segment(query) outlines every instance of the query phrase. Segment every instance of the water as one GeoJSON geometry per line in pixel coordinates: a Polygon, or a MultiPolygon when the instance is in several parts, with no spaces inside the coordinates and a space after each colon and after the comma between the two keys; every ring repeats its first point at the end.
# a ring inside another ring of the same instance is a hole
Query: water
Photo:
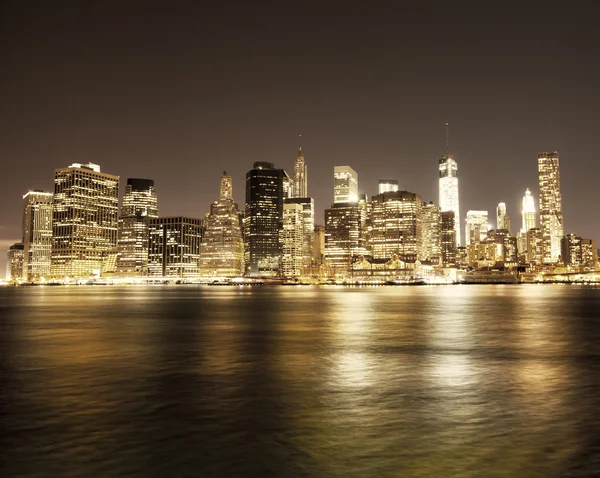
{"type": "Polygon", "coordinates": [[[0,476],[128,476],[161,477],[195,476],[440,477],[561,477],[600,476],[600,288],[563,285],[344,288],[338,287],[266,287],[252,288],[179,286],[150,287],[41,287],[0,289],[0,476]]]}

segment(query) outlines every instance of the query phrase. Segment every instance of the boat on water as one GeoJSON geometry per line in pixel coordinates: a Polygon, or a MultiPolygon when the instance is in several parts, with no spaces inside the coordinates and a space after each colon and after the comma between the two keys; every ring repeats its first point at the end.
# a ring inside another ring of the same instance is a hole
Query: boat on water
{"type": "Polygon", "coordinates": [[[388,280],[386,281],[386,285],[402,286],[405,285],[425,285],[426,283],[424,279],[415,277],[409,277],[405,278],[397,278],[392,280],[388,280]]]}

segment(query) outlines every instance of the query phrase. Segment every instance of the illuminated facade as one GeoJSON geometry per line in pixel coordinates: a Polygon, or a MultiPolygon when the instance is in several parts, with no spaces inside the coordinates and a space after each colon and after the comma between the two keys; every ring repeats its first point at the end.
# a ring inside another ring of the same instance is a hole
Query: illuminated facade
{"type": "Polygon", "coordinates": [[[250,275],[267,276],[279,276],[281,271],[283,206],[284,198],[288,196],[288,185],[293,183],[283,169],[276,169],[272,163],[263,162],[255,162],[253,168],[246,175],[246,194],[244,226],[246,273],[250,275]]]}
{"type": "Polygon", "coordinates": [[[539,265],[543,264],[544,260],[543,233],[541,229],[537,228],[531,228],[526,233],[526,253],[525,258],[527,262],[532,265],[539,265]]]}
{"type": "Polygon", "coordinates": [[[487,238],[487,233],[489,229],[488,224],[488,211],[481,211],[471,210],[467,212],[466,218],[465,237],[467,246],[474,242],[481,242],[487,238]]]}
{"type": "Polygon", "coordinates": [[[534,199],[529,189],[527,189],[523,198],[522,203],[522,225],[521,232],[526,233],[530,229],[537,227],[536,220],[536,213],[534,199]]]}
{"type": "Polygon", "coordinates": [[[33,283],[50,276],[51,263],[52,243],[53,199],[53,193],[34,190],[27,193],[23,196],[24,203],[23,226],[23,244],[24,248],[23,279],[33,283]]]}
{"type": "Polygon", "coordinates": [[[6,281],[17,281],[21,280],[23,276],[24,254],[24,245],[21,243],[15,243],[9,247],[9,249],[7,252],[6,275],[6,281]]]}
{"type": "Polygon", "coordinates": [[[325,227],[322,225],[315,225],[314,229],[313,244],[313,262],[317,267],[322,265],[323,263],[325,251],[325,227]]]}
{"type": "Polygon", "coordinates": [[[358,174],[354,169],[348,166],[334,166],[334,204],[341,203],[353,203],[358,201],[358,174]]]}
{"type": "Polygon", "coordinates": [[[232,178],[224,172],[221,181],[219,198],[212,203],[210,213],[206,214],[204,238],[201,245],[200,264],[200,272],[202,276],[221,277],[237,277],[244,274],[244,248],[241,217],[238,209],[238,205],[234,202],[232,192],[232,178]]]}
{"type": "Polygon", "coordinates": [[[102,173],[99,166],[91,163],[85,164],[75,163],[68,167],[55,170],[54,187],[53,231],[51,265],[51,275],[58,278],[85,278],[95,274],[115,271],[116,267],[117,245],[119,176],[102,173]]]}
{"type": "Polygon", "coordinates": [[[200,246],[203,235],[203,224],[201,219],[184,217],[165,217],[149,219],[149,251],[148,270],[149,276],[155,276],[184,278],[198,278],[200,274],[200,246]]]}
{"type": "Polygon", "coordinates": [[[372,248],[373,259],[390,259],[394,256],[405,262],[413,262],[421,258],[422,234],[422,201],[419,195],[405,191],[388,192],[374,196],[371,201],[371,225],[370,244],[372,248]]]}
{"type": "Polygon", "coordinates": [[[297,277],[301,275],[305,262],[303,242],[304,244],[304,232],[303,209],[301,204],[289,202],[286,201],[283,206],[283,230],[282,234],[283,244],[282,269],[282,273],[284,277],[297,277]]]}
{"type": "Polygon", "coordinates": [[[538,172],[540,197],[539,201],[540,213],[540,228],[543,232],[544,250],[544,263],[554,263],[558,261],[561,253],[561,241],[564,234],[561,193],[560,188],[559,155],[557,151],[549,153],[544,152],[538,154],[538,172]]]}
{"type": "Polygon", "coordinates": [[[365,228],[366,222],[365,209],[360,207],[358,202],[334,203],[331,208],[325,210],[325,230],[324,259],[330,275],[346,275],[350,270],[352,261],[354,257],[368,254],[365,228]]]}
{"type": "Polygon", "coordinates": [[[378,181],[378,194],[382,194],[386,192],[397,192],[399,189],[398,180],[388,179],[383,179],[378,181]]]}
{"type": "Polygon", "coordinates": [[[310,272],[312,264],[314,233],[314,202],[313,198],[304,198],[288,198],[284,200],[284,203],[289,204],[296,204],[301,206],[302,210],[302,222],[303,226],[302,247],[302,273],[307,274],[310,272]]]}
{"type": "Polygon", "coordinates": [[[298,198],[305,198],[308,196],[307,185],[307,166],[303,154],[301,146],[298,151],[294,166],[294,178],[293,197],[298,198]]]}
{"type": "Polygon", "coordinates": [[[587,239],[582,238],[573,234],[566,234],[561,241],[562,262],[566,265],[577,267],[581,269],[594,270],[597,265],[597,250],[595,240],[587,239]]]}
{"type": "Polygon", "coordinates": [[[422,204],[422,249],[421,256],[423,260],[437,263],[441,261],[442,255],[442,220],[440,208],[430,202],[422,204]]]}
{"type": "Polygon", "coordinates": [[[456,242],[457,246],[461,246],[460,221],[459,198],[459,187],[457,171],[457,161],[451,156],[447,154],[439,159],[439,204],[442,212],[453,211],[455,215],[455,220],[456,242]]]}
{"type": "Polygon", "coordinates": [[[149,220],[158,217],[157,195],[154,186],[154,181],[149,179],[128,178],[125,192],[121,209],[121,215],[119,221],[119,233],[117,263],[117,273],[128,276],[148,276],[149,225],[149,220]]]}
{"type": "Polygon", "coordinates": [[[456,264],[457,258],[456,233],[455,220],[455,215],[453,211],[445,211],[440,213],[441,223],[441,251],[442,263],[444,266],[448,266],[456,264]]]}
{"type": "Polygon", "coordinates": [[[510,217],[506,213],[506,205],[504,202],[500,202],[496,209],[496,229],[501,230],[507,230],[510,234],[510,217]]]}

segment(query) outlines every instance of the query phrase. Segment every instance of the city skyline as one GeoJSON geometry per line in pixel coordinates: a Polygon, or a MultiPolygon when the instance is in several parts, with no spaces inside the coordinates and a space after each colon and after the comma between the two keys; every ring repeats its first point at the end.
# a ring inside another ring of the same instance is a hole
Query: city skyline
{"type": "Polygon", "coordinates": [[[331,172],[336,165],[350,165],[360,176],[359,194],[376,195],[378,179],[398,179],[400,189],[418,193],[424,201],[437,203],[437,159],[445,152],[443,124],[448,121],[452,129],[451,150],[459,164],[461,229],[465,210],[494,210],[498,202],[505,202],[515,230],[525,189],[538,198],[537,170],[532,160],[541,151],[560,151],[565,233],[600,238],[600,229],[586,191],[592,191],[600,166],[592,160],[598,127],[596,86],[600,72],[589,37],[595,31],[591,17],[568,9],[498,9],[492,17],[477,9],[466,15],[448,6],[435,11],[417,6],[384,14],[371,5],[362,11],[320,8],[317,16],[309,6],[291,15],[285,7],[254,6],[231,16],[224,8],[144,10],[123,7],[116,25],[113,7],[69,9],[15,5],[5,8],[2,49],[8,73],[2,91],[4,125],[0,150],[3,160],[16,166],[1,193],[0,240],[3,251],[20,238],[20,198],[30,189],[52,190],[52,169],[74,162],[101,164],[103,170],[122,177],[154,178],[163,214],[203,217],[214,199],[214,182],[225,168],[233,177],[235,202],[244,203],[244,175],[254,162],[269,160],[292,175],[299,132],[309,169],[309,195],[315,198],[315,222],[323,225],[323,211],[331,204],[331,172]],[[560,24],[562,35],[540,37],[531,24],[560,24]],[[311,34],[298,36],[288,27],[292,19],[311,34]],[[453,36],[446,33],[448,23],[454,25],[453,36]],[[540,76],[550,67],[553,74],[540,76]],[[195,18],[204,19],[200,29],[195,18]]]}

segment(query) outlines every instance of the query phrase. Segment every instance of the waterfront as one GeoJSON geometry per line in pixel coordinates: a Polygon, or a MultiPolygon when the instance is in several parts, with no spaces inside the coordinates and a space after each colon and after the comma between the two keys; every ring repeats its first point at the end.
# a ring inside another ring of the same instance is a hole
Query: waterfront
{"type": "Polygon", "coordinates": [[[279,476],[526,477],[599,476],[600,466],[600,287],[569,285],[524,285],[409,287],[209,287],[183,286],[114,287],[89,286],[1,288],[0,334],[0,430],[1,476],[279,476]]]}

